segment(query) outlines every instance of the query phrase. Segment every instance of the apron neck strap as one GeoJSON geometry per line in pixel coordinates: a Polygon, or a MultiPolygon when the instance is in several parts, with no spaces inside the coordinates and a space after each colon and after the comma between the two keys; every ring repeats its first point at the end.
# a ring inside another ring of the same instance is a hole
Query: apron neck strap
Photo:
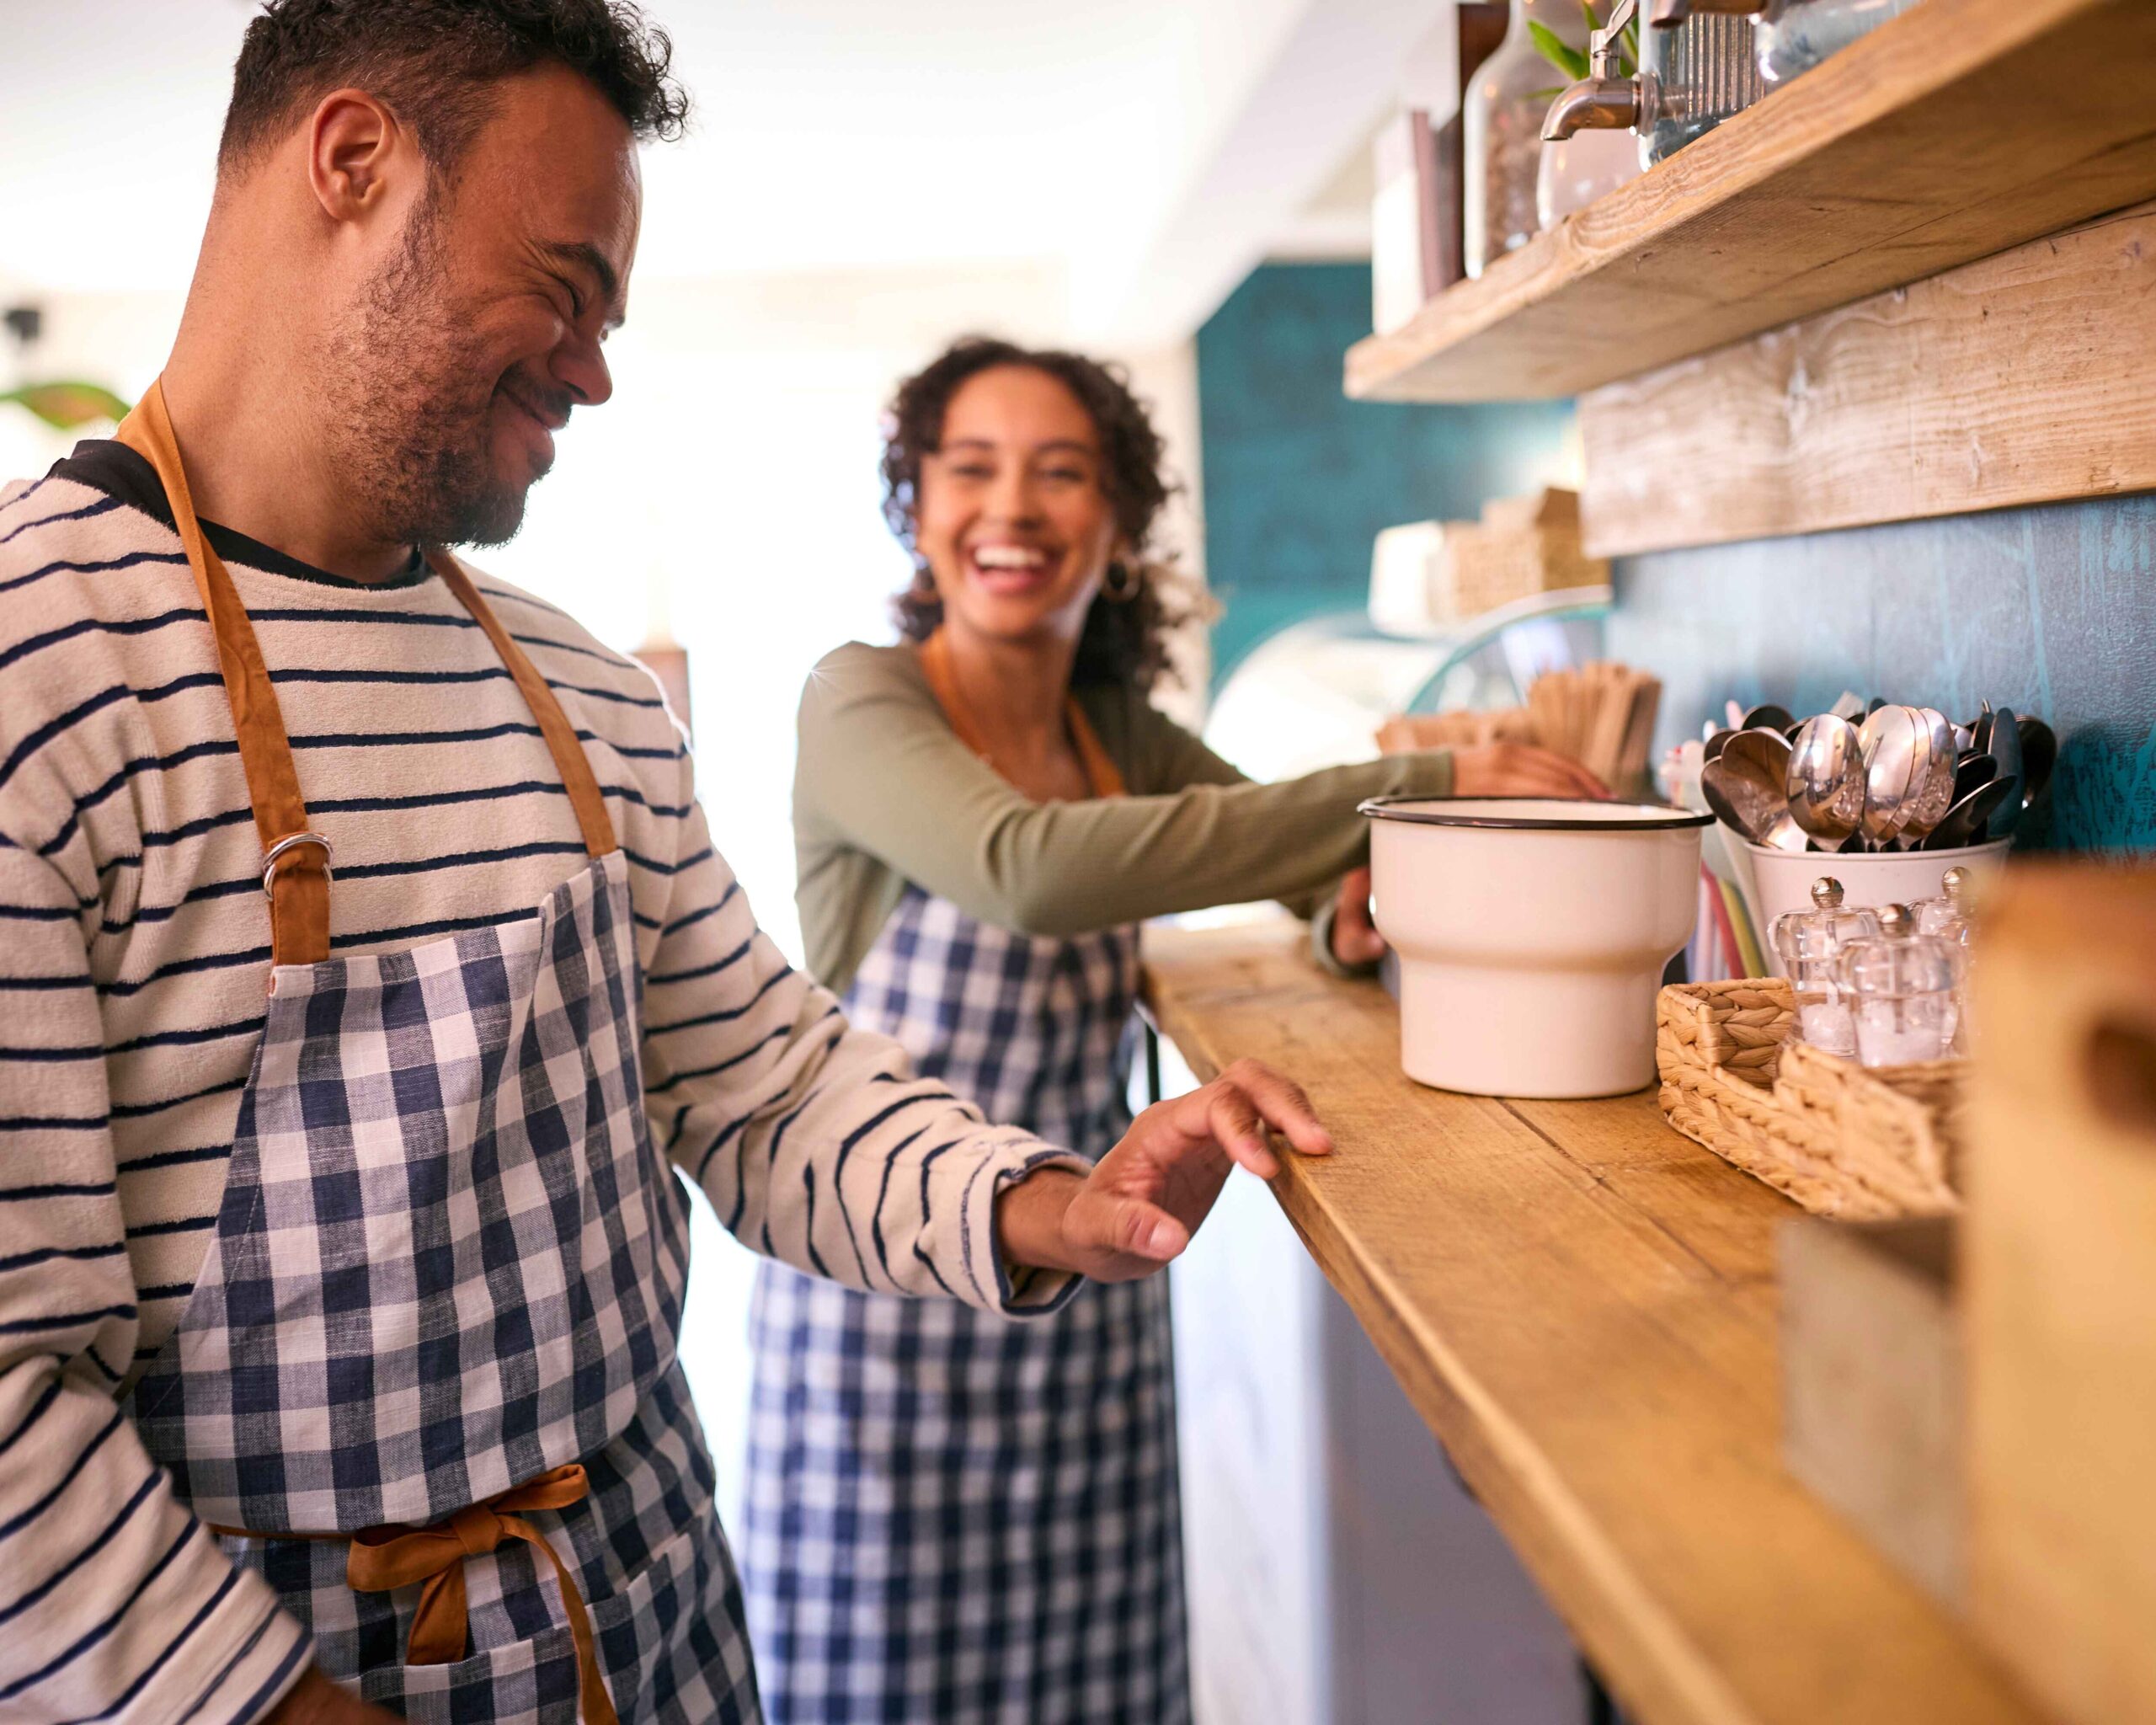
{"type": "Polygon", "coordinates": [[[257,830],[264,851],[264,884],[270,905],[273,964],[317,963],[328,957],[329,845],[311,829],[280,709],[253,629],[224,564],[207,543],[195,514],[159,379],[119,427],[117,437],[150,462],[163,486],[213,633],[257,830]]]}
{"type": "MultiPolygon", "coordinates": [[[[212,632],[264,859],[264,884],[270,904],[272,962],[278,965],[319,963],[329,954],[330,847],[327,839],[311,830],[286,729],[256,633],[224,563],[205,539],[196,515],[159,379],[120,426],[116,437],[150,462],[163,487],[212,632]]],[[[589,855],[596,857],[617,848],[608,811],[591,768],[558,701],[453,558],[439,551],[428,553],[429,562],[491,640],[532,712],[566,787],[589,855]]]]}
{"type": "Polygon", "coordinates": [[[446,550],[430,549],[425,553],[428,562],[488,636],[533,713],[566,788],[589,856],[596,858],[618,849],[611,817],[597,781],[573,726],[551,687],[496,616],[457,560],[446,550]]]}
{"type": "MultiPolygon", "coordinates": [[[[954,734],[967,748],[993,767],[993,756],[960,691],[947,638],[940,628],[919,646],[919,654],[929,686],[954,734]]],[[[1075,695],[1065,696],[1065,721],[1095,798],[1123,796],[1127,789],[1118,769],[1102,744],[1075,695]]]]}

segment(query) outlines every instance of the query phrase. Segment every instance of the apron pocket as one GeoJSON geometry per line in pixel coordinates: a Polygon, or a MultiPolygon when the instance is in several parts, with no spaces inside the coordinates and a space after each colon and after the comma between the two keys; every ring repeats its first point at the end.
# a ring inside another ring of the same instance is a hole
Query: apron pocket
{"type": "MultiPolygon", "coordinates": [[[[616,1593],[584,1599],[600,1666],[617,1712],[625,1722],[638,1717],[659,1665],[671,1658],[697,1663],[685,1648],[691,1626],[725,1612],[732,1576],[715,1518],[705,1527],[686,1528],[663,1543],[616,1593]]],[[[576,1725],[579,1676],[574,1639],[564,1621],[533,1637],[487,1648],[453,1664],[381,1668],[361,1677],[363,1698],[400,1711],[419,1725],[576,1725]]],[[[550,1570],[541,1558],[549,1610],[559,1611],[550,1570]]]]}

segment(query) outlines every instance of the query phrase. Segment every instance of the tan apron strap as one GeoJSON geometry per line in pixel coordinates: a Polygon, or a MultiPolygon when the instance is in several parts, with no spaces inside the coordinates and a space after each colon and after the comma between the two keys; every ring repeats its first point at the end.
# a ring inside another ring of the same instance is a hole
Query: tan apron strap
{"type": "Polygon", "coordinates": [[[604,796],[574,730],[552,689],[490,607],[456,559],[445,550],[428,550],[428,562],[486,633],[517,685],[536,721],[564,784],[589,855],[597,858],[619,848],[604,796]]]}
{"type": "MultiPolygon", "coordinates": [[[[970,751],[993,765],[990,750],[963,697],[950,658],[947,643],[940,628],[921,644],[918,652],[926,680],[953,731],[970,751]]],[[[1104,748],[1074,695],[1066,701],[1066,723],[1096,798],[1123,796],[1127,789],[1119,771],[1104,748]]]]}
{"type": "Polygon", "coordinates": [[[327,841],[311,831],[280,709],[254,631],[225,566],[205,541],[195,514],[159,381],[120,426],[116,436],[150,461],[164,489],[216,640],[218,659],[264,862],[264,885],[270,902],[272,960],[275,964],[312,964],[328,959],[329,948],[329,851],[327,841]]]}

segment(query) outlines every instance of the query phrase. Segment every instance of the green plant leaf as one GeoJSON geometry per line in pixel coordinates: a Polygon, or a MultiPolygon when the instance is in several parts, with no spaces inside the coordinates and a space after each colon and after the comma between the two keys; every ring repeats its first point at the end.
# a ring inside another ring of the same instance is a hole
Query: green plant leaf
{"type": "Polygon", "coordinates": [[[1589,64],[1586,55],[1567,45],[1546,26],[1540,22],[1530,20],[1529,25],[1531,38],[1545,58],[1575,81],[1586,77],[1589,72],[1589,64]]]}
{"type": "Polygon", "coordinates": [[[120,421],[130,410],[130,403],[99,385],[79,381],[56,381],[28,385],[0,394],[0,403],[12,402],[19,404],[56,430],[68,430],[101,420],[120,421]]]}
{"type": "Polygon", "coordinates": [[[1590,31],[1599,29],[1602,25],[1591,0],[1581,0],[1582,8],[1585,21],[1590,31]]]}

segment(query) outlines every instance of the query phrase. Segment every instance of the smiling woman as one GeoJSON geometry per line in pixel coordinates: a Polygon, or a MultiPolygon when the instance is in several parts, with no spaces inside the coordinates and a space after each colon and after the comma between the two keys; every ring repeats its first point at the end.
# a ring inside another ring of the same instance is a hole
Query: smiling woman
{"type": "MultiPolygon", "coordinates": [[[[1117,371],[1080,355],[963,341],[899,388],[883,461],[888,518],[917,566],[899,608],[905,644],[843,648],[824,659],[803,698],[795,802],[803,930],[811,965],[849,1009],[979,1105],[1093,1158],[1118,1140],[1127,1120],[1140,918],[1266,896],[1315,916],[1315,941],[1328,960],[1370,958],[1359,798],[1381,781],[1434,796],[1514,770],[1478,753],[1397,756],[1271,786],[1252,783],[1148,703],[1172,607],[1147,547],[1166,486],[1150,418],[1117,371]]],[[[971,1725],[1185,1721],[1189,1710],[1170,1329],[1164,1288],[1093,1286],[1029,1332],[764,1269],[753,1322],[757,1364],[743,1563],[773,1725],[971,1725]]]]}

